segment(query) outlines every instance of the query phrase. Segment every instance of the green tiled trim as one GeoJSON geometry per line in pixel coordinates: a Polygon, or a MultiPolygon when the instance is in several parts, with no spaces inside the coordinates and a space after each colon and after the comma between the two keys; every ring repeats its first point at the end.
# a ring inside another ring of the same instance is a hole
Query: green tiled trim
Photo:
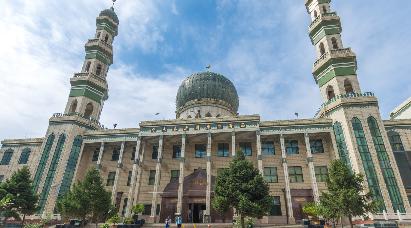
{"type": "Polygon", "coordinates": [[[313,44],[316,44],[320,40],[326,35],[340,34],[342,31],[340,20],[334,19],[332,20],[322,20],[309,34],[309,36],[313,44]]]}
{"type": "Polygon", "coordinates": [[[117,36],[118,32],[118,26],[114,24],[109,20],[105,18],[98,18],[96,21],[96,23],[97,29],[101,29],[105,30],[111,34],[113,36],[117,36]]]}
{"type": "Polygon", "coordinates": [[[352,168],[351,163],[349,157],[345,139],[342,127],[340,122],[336,122],[333,126],[335,138],[336,138],[336,142],[339,155],[341,161],[343,161],[351,170],[352,168]]]}
{"type": "Polygon", "coordinates": [[[83,87],[84,86],[81,86],[77,87],[72,87],[71,91],[70,92],[69,97],[76,97],[83,96],[95,101],[101,104],[101,102],[105,96],[101,93],[97,91],[92,89],[92,88],[87,86],[83,87]]]}
{"type": "MultiPolygon", "coordinates": [[[[319,4],[329,3],[332,1],[330,0],[317,0],[319,4]]],[[[310,5],[313,0],[309,0],[306,2],[306,6],[310,5]]]]}
{"type": "Polygon", "coordinates": [[[112,54],[105,49],[98,45],[93,45],[91,46],[87,46],[85,47],[86,53],[100,52],[104,54],[106,56],[112,56],[112,54]]]}
{"type": "Polygon", "coordinates": [[[42,154],[34,177],[34,184],[33,182],[34,190],[37,192],[39,185],[41,181],[42,175],[46,165],[47,159],[48,161],[49,154],[55,138],[55,136],[53,133],[49,135],[42,154]]]}
{"type": "Polygon", "coordinates": [[[86,54],[85,59],[96,59],[102,62],[107,65],[111,65],[113,62],[113,58],[112,56],[108,56],[104,54],[104,53],[97,50],[93,50],[91,51],[86,51],[86,54]]]}
{"type": "Polygon", "coordinates": [[[107,91],[106,88],[99,86],[95,84],[88,80],[76,80],[71,82],[72,87],[79,87],[84,86],[90,87],[99,92],[99,93],[106,94],[107,91]]]}
{"type": "Polygon", "coordinates": [[[319,86],[320,87],[321,87],[335,77],[339,76],[343,76],[356,75],[356,66],[341,66],[339,67],[331,67],[328,72],[321,76],[321,78],[317,79],[316,82],[319,86]]]}

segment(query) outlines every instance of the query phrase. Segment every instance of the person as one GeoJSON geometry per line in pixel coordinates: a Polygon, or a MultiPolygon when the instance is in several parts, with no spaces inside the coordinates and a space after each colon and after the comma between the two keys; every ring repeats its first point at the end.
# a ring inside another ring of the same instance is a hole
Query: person
{"type": "Polygon", "coordinates": [[[170,216],[168,216],[165,221],[165,228],[169,228],[170,226],[170,220],[171,222],[170,216]]]}
{"type": "Polygon", "coordinates": [[[182,219],[181,215],[178,215],[176,219],[176,224],[178,228],[181,228],[182,226],[182,219]]]}

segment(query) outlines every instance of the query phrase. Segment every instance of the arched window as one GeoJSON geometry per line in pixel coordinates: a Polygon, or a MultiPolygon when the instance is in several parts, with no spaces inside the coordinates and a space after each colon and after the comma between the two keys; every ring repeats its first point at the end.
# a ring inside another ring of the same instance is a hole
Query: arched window
{"type": "Polygon", "coordinates": [[[19,164],[27,164],[31,151],[30,148],[24,148],[22,152],[19,159],[19,164]]]}
{"type": "Polygon", "coordinates": [[[394,131],[389,131],[388,134],[389,139],[391,144],[392,150],[395,152],[400,151],[404,151],[404,147],[402,142],[401,137],[399,133],[394,131]]]}
{"type": "Polygon", "coordinates": [[[211,113],[209,112],[207,113],[206,113],[205,117],[212,117],[211,113]]]}
{"type": "Polygon", "coordinates": [[[65,170],[60,188],[58,195],[58,197],[61,197],[69,191],[74,175],[75,170],[77,165],[78,159],[81,151],[81,147],[83,140],[81,136],[77,136],[74,140],[72,146],[68,161],[65,170]]]}
{"type": "Polygon", "coordinates": [[[38,188],[47,162],[48,160],[49,154],[55,138],[55,136],[53,133],[49,135],[47,140],[37,168],[34,178],[33,185],[36,192],[38,188]]]}
{"type": "Polygon", "coordinates": [[[75,113],[77,108],[77,101],[78,100],[74,99],[71,104],[69,112],[71,113],[75,113]]]}
{"type": "Polygon", "coordinates": [[[98,64],[96,68],[96,75],[99,76],[100,76],[100,75],[102,71],[102,65],[100,64],[98,64]]]}
{"type": "Polygon", "coordinates": [[[109,37],[106,33],[104,40],[104,42],[106,42],[107,44],[109,37]]]}
{"type": "Polygon", "coordinates": [[[334,49],[339,49],[338,43],[336,38],[334,37],[332,37],[331,40],[333,48],[334,49]]]}
{"type": "Polygon", "coordinates": [[[321,42],[319,46],[320,50],[320,52],[321,56],[325,54],[325,47],[323,43],[321,42]]]}
{"type": "Polygon", "coordinates": [[[187,118],[192,118],[191,115],[188,115],[187,118]]]}
{"type": "MultiPolygon", "coordinates": [[[[374,200],[378,200],[384,202],[379,185],[379,182],[376,173],[375,168],[367,142],[361,121],[357,118],[355,116],[352,120],[352,126],[356,140],[357,144],[357,148],[360,155],[369,189],[373,196],[374,200]]],[[[382,212],[385,208],[385,204],[382,203],[379,209],[382,212]]]]}
{"type": "Polygon", "coordinates": [[[323,5],[323,13],[327,13],[327,9],[326,5],[323,5]]]}
{"type": "Polygon", "coordinates": [[[0,163],[0,165],[9,165],[10,162],[14,151],[11,149],[9,149],[5,151],[3,155],[2,159],[0,163]]]}
{"type": "Polygon", "coordinates": [[[92,62],[88,61],[85,68],[85,72],[89,72],[91,64],[91,63],[92,62]]]}
{"type": "Polygon", "coordinates": [[[350,83],[349,79],[345,79],[344,82],[344,87],[346,94],[349,94],[354,92],[351,82],[350,83]]]}
{"type": "Polygon", "coordinates": [[[335,95],[333,87],[330,85],[327,87],[327,89],[326,93],[327,91],[327,97],[329,100],[335,97],[335,95]]]}
{"type": "Polygon", "coordinates": [[[381,169],[389,194],[392,204],[394,211],[398,210],[402,213],[405,213],[404,205],[394,173],[392,168],[390,162],[382,136],[376,120],[374,117],[370,116],[367,120],[368,124],[373,140],[374,145],[377,153],[377,157],[379,161],[381,169]]]}
{"type": "Polygon", "coordinates": [[[342,161],[349,167],[352,168],[348,153],[348,149],[347,148],[343,131],[342,126],[340,122],[335,122],[337,123],[334,123],[333,127],[336,140],[337,147],[340,159],[342,161]]]}
{"type": "Polygon", "coordinates": [[[97,39],[99,39],[101,34],[101,32],[98,32],[96,36],[97,39]]]}
{"type": "Polygon", "coordinates": [[[65,134],[61,134],[59,137],[55,150],[47,174],[42,191],[39,198],[39,204],[40,212],[43,212],[45,204],[46,204],[48,197],[54,178],[60,160],[61,154],[63,150],[66,137],[65,134]]]}
{"type": "Polygon", "coordinates": [[[314,18],[317,18],[318,16],[318,14],[316,10],[314,10],[314,18]]]}
{"type": "Polygon", "coordinates": [[[201,114],[200,110],[198,110],[195,116],[195,118],[201,118],[202,117],[201,114]]]}
{"type": "Polygon", "coordinates": [[[91,114],[92,116],[93,111],[93,107],[92,103],[88,103],[86,106],[85,112],[84,114],[84,118],[88,118],[86,119],[90,118],[91,114]]]}

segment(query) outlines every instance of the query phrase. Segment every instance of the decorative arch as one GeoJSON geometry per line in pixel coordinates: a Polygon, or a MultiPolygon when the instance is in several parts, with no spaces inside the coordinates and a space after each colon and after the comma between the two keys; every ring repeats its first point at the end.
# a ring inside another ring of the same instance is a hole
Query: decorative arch
{"type": "Polygon", "coordinates": [[[353,87],[352,84],[349,79],[345,79],[344,82],[344,87],[346,94],[354,93],[353,87]]]}
{"type": "Polygon", "coordinates": [[[85,72],[89,72],[91,64],[91,62],[89,61],[86,63],[85,72]]]}
{"type": "Polygon", "coordinates": [[[317,18],[318,16],[318,14],[316,10],[314,10],[314,18],[317,18]]]}
{"type": "Polygon", "coordinates": [[[88,119],[90,118],[93,112],[93,110],[94,108],[92,103],[91,102],[87,104],[86,107],[84,114],[84,117],[88,119]]]}
{"type": "Polygon", "coordinates": [[[10,162],[14,152],[12,149],[7,149],[4,153],[2,159],[0,163],[0,165],[9,165],[10,162]]]}
{"type": "Polygon", "coordinates": [[[333,49],[337,50],[335,49],[339,49],[338,43],[336,38],[334,36],[333,38],[332,36],[331,41],[333,48],[333,49]]]}
{"type": "MultiPolygon", "coordinates": [[[[379,183],[375,169],[375,168],[367,142],[361,121],[355,116],[352,120],[352,126],[356,140],[357,144],[357,148],[360,155],[369,189],[373,196],[374,200],[379,200],[382,202],[384,202],[380,188],[379,183]]],[[[380,213],[381,212],[386,209],[385,204],[382,204],[379,209],[380,213]]]]}
{"type": "Polygon", "coordinates": [[[39,197],[39,211],[41,212],[43,211],[48,198],[48,197],[54,178],[59,162],[66,138],[66,134],[61,134],[58,139],[54,154],[53,155],[44,183],[42,191],[39,197]]]}
{"type": "Polygon", "coordinates": [[[394,152],[399,151],[404,151],[404,147],[402,142],[401,137],[399,133],[395,131],[389,131],[387,132],[392,149],[394,152]]]}
{"type": "Polygon", "coordinates": [[[323,5],[322,9],[323,7],[323,12],[324,14],[327,13],[327,9],[326,5],[323,5]]]}
{"type": "Polygon", "coordinates": [[[33,183],[34,189],[36,192],[38,188],[41,181],[44,170],[49,156],[50,151],[54,141],[55,137],[54,133],[53,133],[48,136],[48,137],[45,145],[35,174],[33,183]]]}
{"type": "Polygon", "coordinates": [[[108,34],[106,34],[104,40],[105,43],[107,43],[109,38],[108,34]]]}
{"type": "Polygon", "coordinates": [[[398,210],[402,213],[405,213],[405,209],[401,194],[392,168],[390,162],[383,139],[378,124],[377,120],[371,115],[367,120],[368,124],[373,140],[374,145],[377,153],[377,157],[379,161],[381,170],[384,178],[385,183],[387,187],[392,204],[394,211],[398,210]]]}
{"type": "Polygon", "coordinates": [[[99,76],[100,76],[100,75],[102,71],[102,65],[100,64],[98,64],[96,68],[96,75],[99,76]]]}
{"type": "Polygon", "coordinates": [[[188,115],[187,118],[192,118],[191,115],[188,115]]]}
{"type": "Polygon", "coordinates": [[[325,47],[323,42],[321,42],[319,46],[320,52],[320,54],[321,56],[325,54],[325,47]]]}
{"type": "Polygon", "coordinates": [[[221,117],[221,114],[217,114],[216,117],[221,117]]]}
{"type": "Polygon", "coordinates": [[[206,117],[212,117],[211,113],[209,112],[207,112],[205,116],[206,117]]]}
{"type": "Polygon", "coordinates": [[[69,113],[75,113],[77,109],[77,103],[78,105],[77,99],[74,99],[71,104],[70,107],[69,113]]]}
{"type": "Polygon", "coordinates": [[[330,85],[329,85],[326,90],[326,92],[328,100],[333,99],[335,96],[334,88],[330,85]]]}
{"type": "Polygon", "coordinates": [[[27,164],[31,151],[30,148],[26,147],[27,148],[24,148],[20,156],[19,160],[19,164],[27,164]]]}
{"type": "Polygon", "coordinates": [[[333,126],[333,128],[336,140],[337,148],[339,154],[340,160],[344,162],[348,167],[352,168],[350,160],[346,143],[343,131],[342,126],[340,122],[335,122],[333,126]]]}

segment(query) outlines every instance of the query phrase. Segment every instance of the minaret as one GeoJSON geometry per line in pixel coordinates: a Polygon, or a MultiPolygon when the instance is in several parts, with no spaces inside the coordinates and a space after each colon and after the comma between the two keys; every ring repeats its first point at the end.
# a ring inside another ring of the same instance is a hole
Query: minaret
{"type": "Polygon", "coordinates": [[[331,118],[334,122],[334,131],[336,139],[338,152],[336,156],[350,166],[354,172],[364,174],[367,188],[372,192],[375,200],[380,200],[385,203],[380,207],[380,212],[384,211],[393,213],[397,211],[411,213],[407,197],[391,147],[380,115],[377,98],[370,92],[362,92],[358,80],[356,71],[357,67],[356,55],[351,49],[344,46],[341,37],[342,28],[339,16],[331,10],[330,4],[331,0],[305,0],[305,4],[312,21],[309,27],[309,36],[316,50],[317,58],[313,67],[313,76],[320,89],[321,96],[324,102],[316,115],[319,118],[331,118]]]}
{"type": "Polygon", "coordinates": [[[89,40],[85,45],[85,59],[80,73],[76,73],[70,80],[71,88],[69,96],[64,113],[57,113],[52,116],[49,121],[49,126],[41,150],[41,154],[38,166],[35,173],[33,173],[34,187],[35,191],[39,194],[39,214],[53,213],[55,209],[56,200],[63,195],[70,189],[82,148],[83,140],[83,136],[86,130],[94,130],[102,128],[99,121],[104,101],[108,98],[107,74],[109,67],[113,62],[113,51],[112,46],[114,38],[118,32],[119,21],[113,7],[101,11],[96,20],[96,30],[94,38],[89,40]]]}

